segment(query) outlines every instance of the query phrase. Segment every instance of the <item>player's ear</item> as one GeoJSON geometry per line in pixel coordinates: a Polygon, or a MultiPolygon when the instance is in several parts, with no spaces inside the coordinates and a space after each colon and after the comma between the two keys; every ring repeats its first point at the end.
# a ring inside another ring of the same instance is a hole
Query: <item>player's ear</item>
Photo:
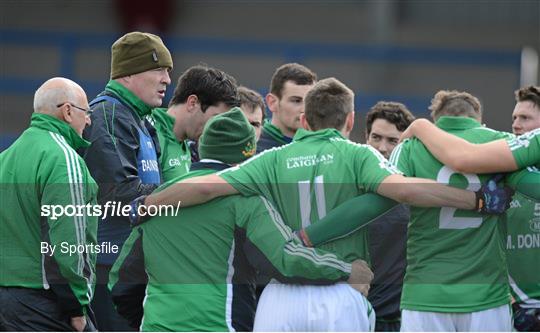
{"type": "Polygon", "coordinates": [[[307,130],[311,130],[311,129],[308,123],[306,118],[305,113],[301,113],[300,116],[300,122],[302,127],[307,130]]]}
{"type": "Polygon", "coordinates": [[[274,113],[277,111],[277,106],[279,102],[279,100],[277,96],[271,93],[268,93],[265,98],[266,104],[271,112],[274,113]]]}
{"type": "Polygon", "coordinates": [[[197,107],[201,108],[200,107],[200,103],[197,96],[193,94],[191,95],[189,95],[186,101],[186,103],[187,111],[191,113],[192,112],[196,111],[197,107]]]}
{"type": "MultiPolygon", "coordinates": [[[[351,132],[354,126],[354,124],[355,112],[353,111],[347,115],[346,122],[346,132],[351,132]]],[[[367,135],[366,138],[367,140],[367,135]]]]}

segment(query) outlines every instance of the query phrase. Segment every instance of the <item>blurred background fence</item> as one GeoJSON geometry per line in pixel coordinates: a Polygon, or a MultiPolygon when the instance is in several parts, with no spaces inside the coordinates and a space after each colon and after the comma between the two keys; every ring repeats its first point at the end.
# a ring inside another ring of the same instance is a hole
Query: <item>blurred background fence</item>
{"type": "MultiPolygon", "coordinates": [[[[357,126],[352,139],[363,141],[363,118],[369,107],[379,100],[403,101],[417,116],[429,116],[427,108],[434,93],[440,89],[455,89],[468,91],[480,98],[484,107],[484,122],[496,129],[509,130],[514,102],[513,91],[521,85],[537,84],[540,43],[540,1],[277,1],[217,1],[133,0],[85,1],[81,0],[17,1],[1,0],[0,5],[0,60],[1,66],[0,89],[0,150],[5,149],[28,125],[32,108],[33,93],[42,82],[53,76],[64,76],[79,82],[91,99],[102,90],[109,77],[111,44],[126,31],[137,30],[153,32],[161,35],[174,57],[173,81],[190,65],[204,63],[224,70],[234,76],[238,82],[263,93],[267,92],[270,78],[275,68],[285,62],[300,62],[317,72],[320,77],[334,76],[350,86],[356,93],[357,126]]],[[[174,87],[174,83],[168,90],[168,98],[174,87]]]]}

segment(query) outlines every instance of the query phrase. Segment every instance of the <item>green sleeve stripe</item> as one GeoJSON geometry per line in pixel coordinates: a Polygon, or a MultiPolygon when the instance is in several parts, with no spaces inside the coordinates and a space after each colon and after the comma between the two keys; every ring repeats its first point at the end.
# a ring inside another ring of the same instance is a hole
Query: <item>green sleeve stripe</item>
{"type": "Polygon", "coordinates": [[[394,149],[390,157],[390,161],[392,164],[397,166],[399,161],[401,152],[403,147],[403,142],[396,147],[394,149]]]}
{"type": "MultiPolygon", "coordinates": [[[[83,196],[81,187],[82,183],[82,177],[79,162],[76,156],[76,154],[61,135],[50,132],[53,138],[62,149],[66,159],[68,180],[70,188],[71,200],[70,204],[77,206],[84,204],[83,196]]],[[[84,245],[85,226],[84,228],[85,221],[80,218],[85,218],[85,216],[79,216],[76,213],[73,218],[75,223],[75,228],[77,239],[77,245],[84,245]]],[[[77,273],[82,275],[83,268],[82,253],[79,253],[79,263],[77,273]]]]}
{"type": "MultiPolygon", "coordinates": [[[[526,146],[526,143],[524,142],[520,142],[520,141],[516,139],[512,139],[507,141],[509,148],[511,151],[515,151],[515,150],[526,146]]],[[[528,141],[527,142],[528,144],[528,141]]]]}
{"type": "MultiPolygon", "coordinates": [[[[65,138],[58,134],[53,133],[61,142],[69,153],[71,165],[75,171],[73,173],[74,177],[73,178],[74,182],[70,182],[70,187],[73,187],[75,195],[76,204],[81,206],[86,204],[83,187],[84,183],[80,162],[80,158],[76,152],[68,144],[65,138]]],[[[84,270],[85,263],[80,261],[84,254],[79,253],[79,261],[80,265],[78,274],[82,276],[86,280],[87,288],[87,296],[90,301],[93,296],[93,289],[92,287],[94,279],[94,272],[92,263],[90,261],[90,256],[86,253],[86,263],[89,274],[88,278],[84,275],[85,269],[84,270]]],[[[76,221],[78,221],[78,229],[80,235],[79,244],[84,245],[86,244],[86,233],[87,217],[83,213],[83,216],[75,216],[76,221]]],[[[69,174],[69,164],[68,166],[68,176],[69,174]]],[[[73,194],[72,196],[72,202],[73,200],[73,194]]]]}
{"type": "MultiPolygon", "coordinates": [[[[328,254],[320,255],[312,248],[308,248],[292,243],[287,243],[284,249],[286,253],[303,257],[318,265],[325,265],[345,272],[350,273],[351,269],[351,265],[338,259],[334,254],[328,254]]],[[[285,225],[279,213],[268,200],[263,197],[260,197],[265,206],[272,221],[281,234],[284,239],[288,242],[295,237],[290,228],[285,225]]]]}
{"type": "Polygon", "coordinates": [[[319,266],[327,266],[347,273],[351,273],[351,265],[338,259],[335,255],[328,253],[321,256],[316,252],[314,248],[309,248],[293,243],[289,243],[285,245],[284,251],[288,254],[292,255],[304,257],[315,264],[319,266]]]}
{"type": "Polygon", "coordinates": [[[402,174],[402,172],[393,164],[384,157],[381,153],[371,146],[367,145],[368,150],[378,159],[380,168],[383,169],[392,174],[402,174]]]}
{"type": "Polygon", "coordinates": [[[336,138],[332,138],[332,141],[340,141],[358,148],[362,148],[366,149],[372,153],[376,157],[379,162],[379,167],[392,174],[403,174],[395,165],[390,164],[388,160],[378,151],[370,145],[357,143],[351,141],[347,139],[336,138]]]}
{"type": "MultiPolygon", "coordinates": [[[[65,138],[57,133],[49,132],[54,141],[59,145],[63,152],[66,160],[68,180],[70,188],[71,202],[76,207],[84,206],[85,203],[83,185],[84,182],[78,155],[68,144],[65,138]]],[[[86,262],[90,276],[86,277],[84,273],[85,263],[82,252],[78,251],[78,257],[77,274],[86,280],[86,296],[89,302],[92,298],[92,288],[94,277],[93,269],[87,254],[86,258],[86,262]]],[[[76,214],[73,218],[75,226],[75,230],[77,241],[77,245],[82,245],[86,244],[86,215],[80,216],[76,214]]]]}
{"type": "Polygon", "coordinates": [[[280,232],[282,236],[285,240],[289,240],[294,237],[292,232],[290,228],[286,226],[282,219],[281,215],[279,213],[269,201],[265,198],[261,196],[259,198],[261,199],[265,206],[268,212],[270,217],[274,223],[276,227],[280,232]]]}
{"type": "Polygon", "coordinates": [[[340,264],[343,262],[337,258],[333,253],[326,253],[322,254],[322,255],[315,252],[311,251],[313,249],[301,245],[297,243],[288,243],[290,244],[286,244],[286,248],[288,248],[293,251],[297,251],[306,252],[305,250],[307,250],[311,253],[312,252],[313,257],[317,259],[317,260],[333,262],[340,264]]]}
{"type": "MultiPolygon", "coordinates": [[[[75,205],[79,205],[81,201],[81,194],[79,191],[79,187],[74,185],[78,181],[77,176],[81,176],[76,173],[76,168],[69,146],[66,145],[65,141],[61,141],[61,136],[55,133],[50,132],[52,137],[63,151],[66,160],[68,180],[70,191],[71,199],[70,204],[75,205]]],[[[82,239],[80,227],[81,228],[79,216],[77,214],[73,217],[76,223],[76,227],[77,245],[82,244],[81,237],[82,239]]],[[[78,269],[78,273],[80,272],[78,269]]]]}
{"type": "Polygon", "coordinates": [[[47,280],[45,266],[45,256],[43,253],[41,256],[41,267],[42,281],[43,287],[45,290],[49,290],[50,288],[50,286],[47,280]]]}
{"type": "Polygon", "coordinates": [[[107,118],[107,113],[105,107],[105,103],[101,103],[103,111],[104,120],[107,130],[107,132],[116,149],[116,139],[114,135],[114,116],[116,103],[112,103],[112,111],[111,124],[112,132],[111,130],[108,123],[107,118]]]}
{"type": "Polygon", "coordinates": [[[532,139],[537,136],[540,135],[540,128],[539,128],[516,137],[511,139],[507,139],[507,143],[511,151],[513,151],[519,148],[524,147],[528,147],[532,139]]]}
{"type": "Polygon", "coordinates": [[[535,299],[530,297],[518,287],[516,283],[510,275],[508,277],[509,279],[509,283],[511,287],[513,292],[520,298],[522,304],[523,303],[524,303],[528,306],[532,306],[536,308],[540,307],[540,300],[535,299]]]}
{"type": "Polygon", "coordinates": [[[227,290],[226,294],[225,315],[225,321],[230,332],[235,332],[233,325],[232,327],[233,318],[232,314],[233,310],[232,311],[233,303],[233,278],[235,271],[233,263],[234,261],[235,247],[236,245],[233,237],[229,255],[228,260],[228,267],[226,281],[227,290]]]}

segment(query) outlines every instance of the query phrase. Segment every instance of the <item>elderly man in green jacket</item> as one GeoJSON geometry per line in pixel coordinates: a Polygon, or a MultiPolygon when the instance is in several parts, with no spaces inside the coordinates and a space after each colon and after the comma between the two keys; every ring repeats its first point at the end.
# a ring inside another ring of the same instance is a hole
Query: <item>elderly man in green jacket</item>
{"type": "Polygon", "coordinates": [[[81,138],[82,130],[90,123],[87,97],[82,88],[73,81],[63,78],[54,78],[45,82],[36,92],[30,126],[0,157],[0,243],[0,330],[17,331],[72,331],[93,330],[93,324],[86,319],[90,311],[88,307],[93,294],[95,271],[95,254],[87,250],[96,244],[97,217],[91,217],[82,207],[96,203],[97,187],[88,170],[85,163],[75,150],[90,144],[81,138]]]}

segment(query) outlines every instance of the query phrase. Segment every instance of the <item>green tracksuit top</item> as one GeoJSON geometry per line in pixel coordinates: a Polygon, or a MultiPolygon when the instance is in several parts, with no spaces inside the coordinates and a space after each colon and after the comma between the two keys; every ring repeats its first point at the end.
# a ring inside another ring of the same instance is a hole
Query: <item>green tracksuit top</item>
{"type": "Polygon", "coordinates": [[[76,207],[96,204],[97,186],[90,174],[83,159],[74,150],[89,145],[67,124],[49,115],[33,113],[30,126],[9,148],[0,155],[0,198],[1,202],[0,219],[0,286],[8,286],[41,289],[51,289],[57,295],[59,303],[70,316],[81,315],[84,311],[84,306],[91,301],[95,279],[95,255],[89,251],[76,251],[70,255],[64,251],[66,245],[96,245],[97,217],[90,217],[86,212],[74,212],[54,218],[47,211],[47,205],[56,205],[76,207]],[[56,246],[54,253],[42,250],[42,244],[56,246]]]}
{"type": "MultiPolygon", "coordinates": [[[[437,208],[411,207],[411,219],[408,229],[407,254],[407,265],[400,308],[409,310],[439,312],[470,312],[483,310],[509,303],[509,296],[506,261],[500,229],[501,225],[497,216],[483,216],[476,213],[447,207],[437,208]]],[[[390,161],[394,163],[408,176],[427,178],[457,187],[477,190],[481,183],[485,183],[491,175],[462,174],[458,173],[436,160],[420,141],[415,138],[405,141],[394,149],[390,161]]],[[[472,118],[458,117],[441,117],[436,124],[441,129],[473,143],[482,143],[504,138],[509,134],[492,130],[483,126],[472,118]]]]}
{"type": "MultiPolygon", "coordinates": [[[[377,151],[368,145],[357,144],[344,138],[339,131],[332,129],[313,131],[300,129],[296,132],[293,143],[265,151],[253,157],[236,167],[222,171],[218,174],[243,195],[261,195],[273,202],[288,224],[294,230],[305,228],[325,217],[328,212],[349,199],[367,192],[375,192],[382,181],[388,176],[400,172],[377,151]]],[[[361,229],[351,235],[322,245],[321,248],[340,254],[349,261],[360,258],[369,261],[367,234],[366,229],[361,229]]]]}
{"type": "Polygon", "coordinates": [[[164,183],[172,179],[183,175],[190,171],[191,157],[190,150],[186,141],[179,142],[176,138],[173,131],[175,119],[167,114],[167,108],[157,108],[152,110],[152,113],[146,117],[156,130],[158,137],[161,153],[159,157],[159,161],[162,172],[162,179],[164,183]]]}
{"type": "MultiPolygon", "coordinates": [[[[109,286],[119,313],[127,318],[133,326],[138,325],[143,314],[141,329],[145,331],[208,331],[251,330],[254,316],[254,294],[255,268],[285,283],[330,283],[347,279],[352,266],[333,254],[321,250],[303,247],[287,226],[283,222],[280,215],[266,199],[255,196],[247,198],[235,195],[216,199],[201,205],[180,209],[178,216],[156,217],[133,230],[111,272],[109,286]],[[144,310],[140,307],[144,297],[144,310]],[[249,314],[250,306],[244,303],[253,303],[249,314]]],[[[187,178],[215,172],[206,169],[188,173],[187,178]]]]}

